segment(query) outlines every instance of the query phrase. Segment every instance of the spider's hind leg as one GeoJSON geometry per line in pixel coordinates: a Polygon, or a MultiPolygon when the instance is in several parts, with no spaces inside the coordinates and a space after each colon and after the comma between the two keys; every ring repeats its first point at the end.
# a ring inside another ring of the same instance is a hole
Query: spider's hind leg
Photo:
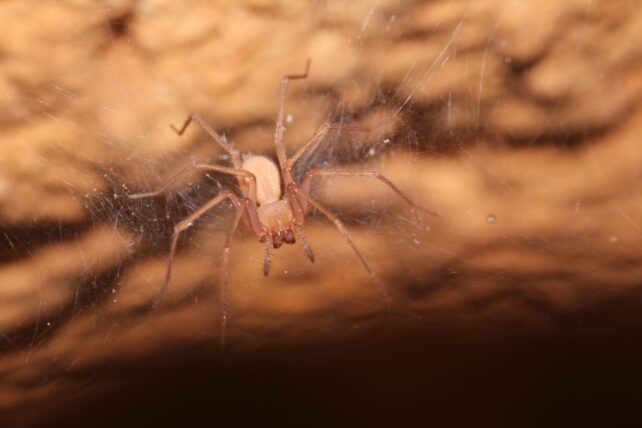
{"type": "MultiPolygon", "coordinates": [[[[237,196],[230,190],[223,190],[206,204],[195,211],[176,225],[173,232],[170,250],[168,257],[167,269],[164,283],[153,302],[153,307],[158,310],[166,289],[171,281],[172,269],[177,247],[178,240],[182,232],[183,232],[193,225],[195,221],[202,217],[205,213],[213,208],[225,199],[228,198],[239,211],[243,208],[237,196]]],[[[234,229],[235,230],[239,220],[235,220],[234,229]]],[[[229,248],[229,242],[226,242],[226,248],[229,248]]],[[[237,218],[241,215],[237,213],[237,218]]],[[[228,238],[231,239],[231,233],[228,238]]]]}

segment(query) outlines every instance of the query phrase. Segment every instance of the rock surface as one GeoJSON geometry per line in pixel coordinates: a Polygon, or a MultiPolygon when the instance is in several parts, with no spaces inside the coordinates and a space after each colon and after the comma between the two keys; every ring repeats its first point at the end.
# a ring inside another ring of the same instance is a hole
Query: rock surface
{"type": "MultiPolygon", "coordinates": [[[[498,374],[499,384],[482,403],[509,398],[513,376],[526,376],[531,401],[554,384],[524,375],[523,370],[541,370],[535,343],[575,355],[610,345],[632,358],[642,352],[626,335],[642,326],[635,315],[642,307],[642,108],[642,4],[638,1],[420,1],[368,0],[351,2],[122,0],[66,1],[11,0],[0,3],[0,111],[0,285],[0,412],[9,415],[5,426],[43,426],[82,421],[73,411],[75,400],[92,407],[102,399],[124,411],[128,387],[136,404],[144,400],[146,381],[171,395],[171,384],[189,388],[197,406],[207,406],[195,391],[212,394],[235,409],[235,393],[245,387],[268,391],[276,381],[278,396],[328,400],[330,381],[314,393],[288,390],[273,377],[258,385],[246,363],[259,373],[287,369],[279,361],[287,352],[301,352],[301,358],[283,357],[302,377],[328,357],[327,378],[342,382],[335,369],[345,362],[355,363],[375,352],[397,349],[416,378],[439,385],[470,385],[469,395],[484,390],[462,373],[449,381],[440,368],[475,372],[463,352],[498,374]],[[305,231],[318,259],[310,265],[297,245],[276,251],[271,276],[262,278],[263,245],[247,229],[236,236],[231,252],[228,342],[225,356],[218,352],[222,242],[232,212],[223,206],[187,232],[180,242],[172,280],[162,307],[154,311],[150,304],[163,283],[172,226],[231,182],[218,176],[194,177],[171,186],[167,197],[130,201],[125,195],[155,189],[192,161],[229,162],[216,144],[194,125],[180,138],[168,129],[194,111],[245,152],[275,155],[273,136],[281,74],[302,72],[308,58],[313,62],[308,79],[291,83],[286,106],[288,151],[298,149],[325,121],[381,126],[370,133],[332,132],[317,151],[302,161],[299,169],[329,165],[354,170],[380,169],[416,202],[440,212],[440,218],[415,218],[405,203],[375,180],[355,178],[327,179],[314,193],[342,218],[378,277],[371,281],[338,231],[319,214],[310,215],[305,231]],[[524,365],[508,375],[496,361],[510,354],[513,342],[524,365]],[[185,378],[168,374],[186,365],[185,378]],[[198,374],[225,387],[200,383],[198,374]],[[580,345],[565,348],[566,337],[580,345]],[[415,355],[434,366],[425,369],[415,355]]],[[[376,389],[392,414],[422,409],[389,402],[396,386],[422,396],[412,374],[387,375],[376,389]]],[[[405,365],[376,358],[346,382],[358,391],[374,370],[397,372],[405,365]]],[[[144,405],[137,414],[154,422],[160,415],[144,405]]],[[[447,410],[451,404],[429,392],[427,401],[447,410]]],[[[109,422],[118,420],[103,403],[98,410],[109,422]]],[[[356,407],[352,416],[358,421],[369,409],[356,407]]],[[[329,402],[328,416],[339,409],[339,400],[329,402]]],[[[484,374],[477,380],[487,384],[494,376],[484,374]]],[[[613,387],[605,377],[597,386],[613,387]]]]}

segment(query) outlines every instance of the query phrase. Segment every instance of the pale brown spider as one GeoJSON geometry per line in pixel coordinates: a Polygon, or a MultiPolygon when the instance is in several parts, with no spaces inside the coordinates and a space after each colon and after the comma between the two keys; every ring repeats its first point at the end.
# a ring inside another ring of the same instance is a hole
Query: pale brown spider
{"type": "Polygon", "coordinates": [[[164,185],[154,192],[134,194],[127,197],[134,199],[156,196],[160,194],[181,177],[194,170],[213,171],[237,177],[240,188],[240,195],[231,190],[224,190],[175,226],[169,254],[165,281],[153,304],[157,308],[169,283],[179,235],[204,214],[224,200],[229,199],[237,210],[226,237],[223,250],[222,321],[221,345],[224,345],[227,317],[227,285],[229,250],[232,238],[239,224],[241,217],[245,216],[246,223],[267,246],[263,267],[264,275],[268,276],[272,249],[278,249],[283,243],[294,244],[297,235],[308,258],[313,262],[315,257],[303,234],[302,227],[311,205],[332,221],[351,247],[370,277],[375,276],[343,224],[337,217],[309,195],[313,177],[332,176],[366,176],[376,178],[388,186],[413,208],[438,216],[435,212],[417,205],[381,173],[376,171],[360,172],[314,169],[308,170],[302,184],[295,182],[291,172],[298,160],[317,145],[331,129],[344,129],[354,131],[369,132],[372,128],[331,123],[323,124],[305,145],[288,158],[283,142],[284,126],[284,110],[287,88],[290,80],[307,78],[310,65],[309,59],[304,74],[283,76],[281,80],[280,98],[275,131],[275,144],[279,167],[269,158],[262,156],[250,156],[241,161],[239,149],[215,132],[197,113],[191,113],[180,129],[170,125],[178,135],[182,135],[193,120],[209,134],[230,156],[233,167],[228,167],[200,162],[189,165],[174,176],[164,185]]]}

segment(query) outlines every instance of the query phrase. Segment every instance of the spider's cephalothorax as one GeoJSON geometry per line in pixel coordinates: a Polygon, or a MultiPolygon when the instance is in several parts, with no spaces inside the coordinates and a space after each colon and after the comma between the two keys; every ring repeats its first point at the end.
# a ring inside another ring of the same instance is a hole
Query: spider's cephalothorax
{"type": "MultiPolygon", "coordinates": [[[[279,248],[283,243],[294,244],[296,241],[293,229],[295,225],[295,221],[289,201],[282,198],[280,172],[275,163],[269,158],[262,156],[250,156],[242,162],[242,169],[247,171],[254,175],[256,184],[256,198],[258,218],[265,231],[264,235],[259,237],[261,243],[270,238],[274,249],[279,248]]],[[[240,186],[244,194],[249,196],[250,188],[246,181],[251,179],[239,178],[240,186]]]]}

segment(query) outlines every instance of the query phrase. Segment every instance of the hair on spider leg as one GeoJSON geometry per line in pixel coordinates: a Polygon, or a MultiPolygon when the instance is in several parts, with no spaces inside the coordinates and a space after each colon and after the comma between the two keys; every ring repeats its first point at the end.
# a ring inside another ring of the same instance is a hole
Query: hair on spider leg
{"type": "Polygon", "coordinates": [[[128,195],[131,200],[161,195],[174,183],[193,172],[216,172],[234,178],[238,184],[238,190],[224,189],[174,227],[168,258],[165,280],[154,302],[154,306],[158,307],[169,284],[178,240],[181,234],[209,211],[225,200],[229,200],[237,212],[227,234],[222,258],[223,282],[221,288],[221,346],[224,347],[228,315],[228,267],[231,242],[241,220],[256,234],[260,242],[265,242],[265,254],[263,266],[264,275],[269,275],[272,252],[285,244],[295,244],[298,240],[311,263],[315,261],[314,253],[308,244],[303,229],[306,218],[312,207],[333,223],[352,250],[369,277],[376,279],[374,273],[341,220],[312,196],[310,190],[312,179],[330,176],[358,176],[375,178],[388,187],[408,204],[412,209],[424,211],[437,217],[437,213],[416,204],[379,171],[356,172],[315,168],[305,172],[303,180],[295,180],[293,171],[298,161],[306,156],[317,147],[330,130],[338,130],[368,133],[386,123],[369,126],[339,123],[323,123],[305,144],[288,157],[283,140],[284,133],[285,107],[286,94],[290,80],[307,79],[310,67],[309,59],[303,73],[282,76],[274,138],[277,162],[267,157],[259,155],[243,156],[234,143],[221,136],[196,113],[190,113],[180,128],[170,124],[172,130],[179,135],[183,134],[192,122],[204,130],[229,156],[231,167],[203,162],[195,162],[182,169],[156,191],[128,195]]]}

